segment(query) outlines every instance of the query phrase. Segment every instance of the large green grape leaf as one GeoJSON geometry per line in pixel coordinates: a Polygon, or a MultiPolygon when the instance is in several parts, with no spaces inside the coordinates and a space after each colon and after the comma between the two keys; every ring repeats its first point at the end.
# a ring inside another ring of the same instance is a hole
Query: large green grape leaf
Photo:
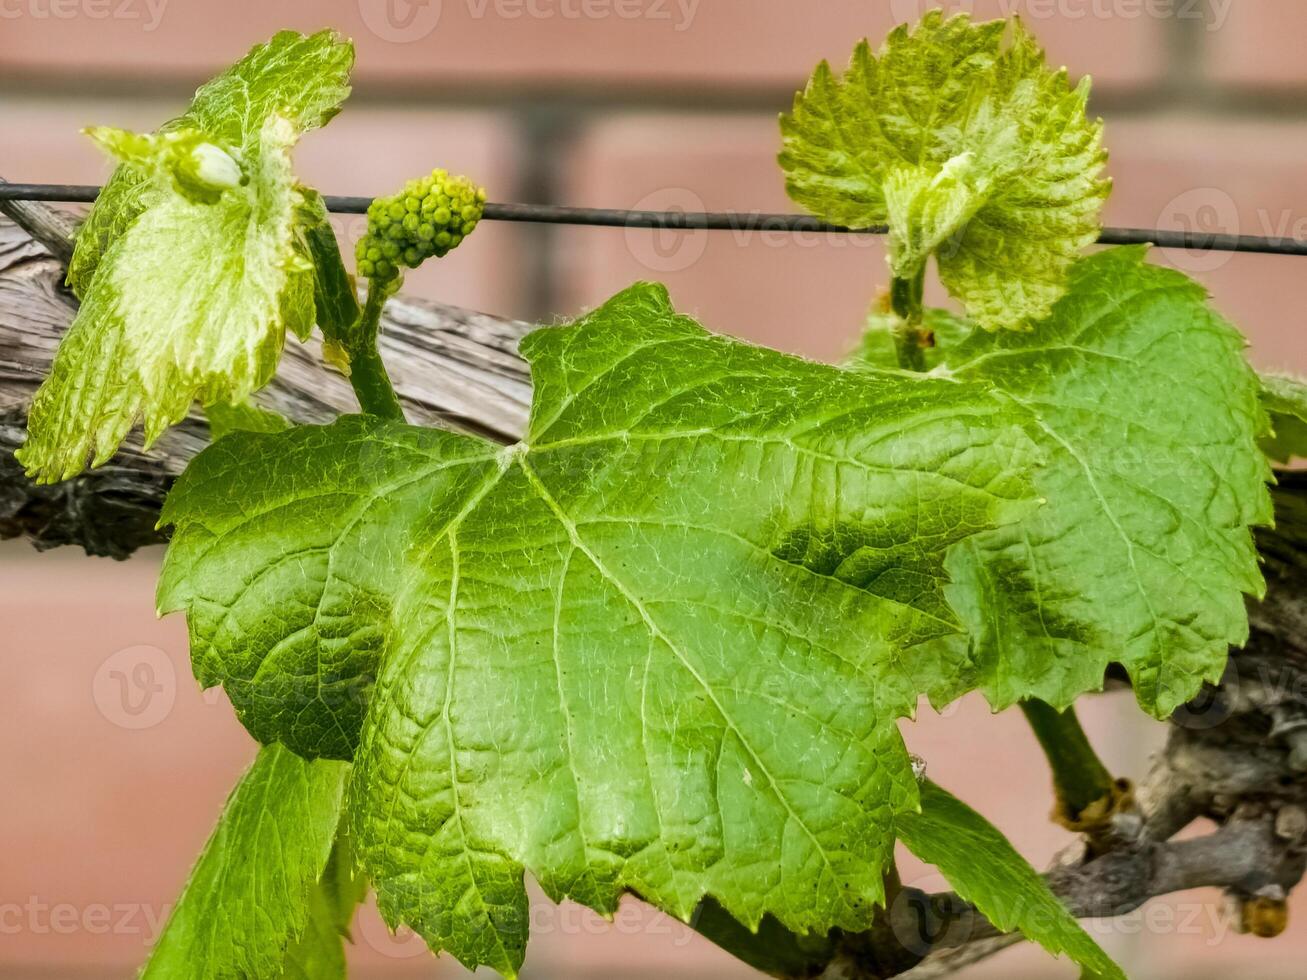
{"type": "Polygon", "coordinates": [[[229,798],[218,825],[200,857],[142,973],[142,980],[225,980],[281,977],[288,963],[331,963],[333,943],[339,956],[340,936],[310,925],[312,911],[334,907],[341,916],[347,889],[336,888],[337,869],[328,868],[350,768],[346,763],[303,760],[281,746],[265,746],[229,798]]]}
{"type": "Polygon", "coordinates": [[[900,814],[896,824],[901,841],[920,859],[936,866],[955,888],[962,899],[971,903],[1004,933],[1019,929],[1027,938],[1041,945],[1055,956],[1064,954],[1101,980],[1125,980],[1125,975],[1070,915],[1044,881],[999,830],[964,803],[931,782],[924,783],[920,792],[921,812],[900,814]]]}
{"type": "Polygon", "coordinates": [[[1269,458],[1280,463],[1288,463],[1294,458],[1307,457],[1307,382],[1289,375],[1269,374],[1262,376],[1262,401],[1270,417],[1272,431],[1263,438],[1262,446],[1269,458]]]}
{"type": "MultiPolygon", "coordinates": [[[[273,115],[287,119],[295,130],[302,133],[326,124],[337,112],[350,91],[349,78],[354,62],[354,46],[329,30],[307,35],[286,30],[254,48],[226,71],[199,88],[185,113],[160,127],[160,134],[194,128],[243,155],[257,151],[261,131],[273,115]]],[[[78,232],[75,252],[69,267],[68,282],[78,296],[85,299],[96,269],[112,244],[127,230],[140,214],[166,196],[164,190],[137,169],[124,164],[116,168],[78,232]]]]}
{"type": "Polygon", "coordinates": [[[1069,293],[1033,334],[976,332],[944,355],[945,368],[958,381],[994,385],[1029,412],[1031,433],[1047,454],[1047,465],[1035,472],[1036,487],[1047,503],[1018,523],[965,541],[950,556],[950,598],[969,626],[980,682],[996,708],[1034,697],[1063,709],[1086,690],[1100,689],[1107,664],[1119,661],[1129,670],[1140,705],[1162,718],[1195,695],[1203,681],[1218,681],[1231,646],[1245,642],[1248,627],[1243,596],[1263,590],[1250,526],[1271,522],[1267,463],[1257,444],[1266,427],[1257,378],[1243,358],[1244,338],[1208,306],[1205,289],[1178,273],[1146,264],[1144,248],[1109,249],[1082,261],[1073,272],[1069,293]]]}
{"type": "Polygon", "coordinates": [[[308,753],[347,754],[369,694],[353,789],[361,857],[389,919],[407,921],[435,947],[512,974],[521,962],[527,927],[524,867],[557,899],[566,895],[606,912],[629,890],[683,917],[708,893],[749,926],[769,912],[795,932],[867,926],[893,836],[892,814],[915,806],[915,779],[894,723],[944,667],[912,650],[959,627],[944,598],[943,562],[954,543],[1026,513],[1031,449],[1008,400],[983,387],[896,373],[850,373],[714,336],[671,311],[663,288],[641,284],[570,326],[537,331],[522,343],[536,386],[526,441],[505,449],[471,437],[357,417],[273,435],[231,434],[201,455],[177,484],[163,518],[176,526],[161,584],[160,610],[187,608],[198,675],[223,681],[251,731],[308,753]],[[322,695],[351,683],[357,699],[322,695]]]}
{"type": "Polygon", "coordinates": [[[361,418],[344,418],[331,427],[301,426],[270,442],[232,431],[199,456],[177,482],[165,503],[160,523],[177,525],[159,582],[159,612],[186,609],[194,674],[204,688],[222,682],[244,726],[262,743],[281,741],[306,756],[352,759],[377,664],[385,643],[394,593],[403,579],[405,555],[422,526],[432,520],[432,501],[460,500],[495,471],[497,448],[474,440],[408,426],[382,426],[361,418]]]}
{"type": "Polygon", "coordinates": [[[782,122],[783,148],[780,159],[790,197],[818,217],[851,227],[890,226],[890,263],[897,277],[916,276],[929,254],[935,254],[944,284],[983,328],[1020,328],[1044,317],[1064,291],[1069,267],[1099,233],[1099,213],[1111,185],[1099,177],[1106,158],[1101,148],[1101,123],[1086,119],[1088,81],[1070,88],[1065,70],[1050,71],[1036,42],[1019,21],[999,21],[974,25],[965,14],[946,19],[938,10],[929,12],[913,32],[905,26],[893,31],[878,56],[862,41],[842,79],[823,61],[782,122]]]}

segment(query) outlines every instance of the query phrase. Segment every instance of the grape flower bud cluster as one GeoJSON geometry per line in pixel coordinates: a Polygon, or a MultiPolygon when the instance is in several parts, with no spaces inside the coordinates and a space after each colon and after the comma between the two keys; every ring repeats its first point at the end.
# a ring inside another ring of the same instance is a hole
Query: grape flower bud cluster
{"type": "Polygon", "coordinates": [[[429,256],[442,257],[458,245],[476,226],[482,216],[486,199],[486,191],[464,176],[451,176],[443,169],[435,169],[427,176],[409,181],[397,195],[373,200],[368,209],[368,231],[356,246],[357,272],[382,287],[397,287],[401,266],[416,268],[429,256]]]}

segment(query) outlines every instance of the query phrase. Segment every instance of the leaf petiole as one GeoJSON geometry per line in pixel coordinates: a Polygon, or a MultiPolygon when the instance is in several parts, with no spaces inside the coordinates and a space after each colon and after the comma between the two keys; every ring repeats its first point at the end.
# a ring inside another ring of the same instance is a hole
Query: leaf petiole
{"type": "Polygon", "coordinates": [[[380,320],[386,297],[386,290],[374,283],[368,292],[360,318],[351,332],[351,343],[349,351],[350,380],[362,411],[388,420],[405,421],[403,410],[378,349],[377,342],[380,320]]]}
{"type": "Polygon", "coordinates": [[[890,300],[892,309],[901,322],[894,331],[894,342],[900,366],[906,370],[924,372],[927,368],[924,351],[926,345],[926,334],[921,328],[924,316],[923,298],[924,290],[924,267],[911,278],[894,277],[891,282],[890,300]]]}
{"type": "Polygon", "coordinates": [[[1041,700],[1021,701],[1021,707],[1044,752],[1052,772],[1056,801],[1054,819],[1069,829],[1098,838],[1108,827],[1113,816],[1131,807],[1131,788],[1128,781],[1114,779],[1093,748],[1072,706],[1061,712],[1041,700]]]}

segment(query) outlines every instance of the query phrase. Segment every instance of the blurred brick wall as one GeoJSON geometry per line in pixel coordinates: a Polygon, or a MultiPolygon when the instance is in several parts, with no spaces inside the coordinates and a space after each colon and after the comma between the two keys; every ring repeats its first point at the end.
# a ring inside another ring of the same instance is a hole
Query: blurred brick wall
{"type": "MultiPolygon", "coordinates": [[[[1095,76],[1095,108],[1106,117],[1116,189],[1108,213],[1113,224],[1307,237],[1307,5],[1300,0],[986,0],[937,4],[908,0],[434,0],[203,2],[199,0],[0,0],[0,176],[13,180],[100,182],[108,168],[77,130],[90,122],[149,128],[178,111],[198,82],[280,27],[335,27],[355,39],[359,53],[356,92],[342,115],[298,150],[299,172],[327,192],[375,194],[435,164],[470,172],[496,199],[622,207],[788,210],[776,167],[776,117],[820,57],[842,65],[858,36],[877,37],[930,6],[1024,15],[1058,62],[1095,76]]],[[[121,565],[0,545],[0,842],[0,977],[128,977],[207,834],[219,804],[253,751],[221,696],[199,694],[190,678],[182,623],[151,616],[156,555],[121,565]]],[[[412,291],[506,315],[542,320],[571,315],[640,277],[666,280],[678,305],[715,328],[817,357],[834,357],[851,344],[871,293],[886,279],[880,243],[864,239],[555,228],[486,224],[464,248],[408,279],[412,291]]],[[[1043,863],[1064,840],[1047,822],[1044,767],[1020,719],[968,701],[942,719],[928,714],[905,731],[936,777],[975,803],[1043,863]]],[[[541,904],[528,970],[535,976],[747,977],[749,973],[664,919],[634,911],[610,925],[541,904]]],[[[1211,913],[1211,894],[1167,900],[1103,933],[1136,977],[1303,977],[1307,931],[1274,944],[1234,937],[1211,913]]],[[[1248,333],[1259,365],[1307,369],[1301,319],[1307,306],[1307,267],[1302,259],[1174,253],[1157,256],[1208,284],[1217,305],[1248,333]]],[[[1087,722],[1119,771],[1138,776],[1158,732],[1122,697],[1105,697],[1086,708],[1087,722]]],[[[356,976],[384,978],[457,974],[365,915],[356,931],[356,976]]],[[[1069,977],[1076,971],[1021,949],[970,972],[969,977],[1069,977]]],[[[336,227],[346,243],[362,232],[361,221],[341,216],[336,227]]]]}

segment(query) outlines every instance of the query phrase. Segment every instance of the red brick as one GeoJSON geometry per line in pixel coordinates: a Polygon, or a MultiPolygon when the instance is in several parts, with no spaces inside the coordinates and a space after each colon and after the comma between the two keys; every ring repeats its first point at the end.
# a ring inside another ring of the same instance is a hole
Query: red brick
{"type": "Polygon", "coordinates": [[[0,837],[13,843],[0,860],[0,903],[24,906],[17,931],[8,917],[0,954],[0,975],[19,975],[24,962],[50,969],[77,963],[116,965],[118,974],[142,962],[152,936],[147,911],[158,921],[175,898],[233,783],[256,751],[221,695],[202,696],[190,673],[184,623],[177,617],[159,623],[151,611],[158,552],[147,553],[124,565],[67,552],[38,556],[23,543],[0,545],[0,584],[6,623],[0,650],[0,679],[7,707],[0,714],[0,739],[5,747],[5,805],[0,808],[0,837]],[[133,918],[102,932],[90,921],[54,929],[48,917],[56,904],[94,915],[93,907],[133,905],[133,918]],[[144,687],[133,678],[137,663],[149,668],[157,690],[147,702],[144,687]],[[126,689],[117,689],[113,669],[124,670],[126,689]],[[135,729],[122,726],[148,722],[148,727],[135,729]]]}
{"type": "Polygon", "coordinates": [[[1208,69],[1214,84],[1271,87],[1307,84],[1307,59],[1303,59],[1302,40],[1307,33],[1307,6],[1297,0],[1261,0],[1230,3],[1226,0],[1220,6],[1229,8],[1225,17],[1214,16],[1207,29],[1208,69]]]}
{"type": "MultiPolygon", "coordinates": [[[[362,81],[389,80],[408,86],[486,81],[572,83],[606,80],[652,87],[709,82],[732,90],[747,86],[798,87],[821,57],[843,65],[858,37],[882,38],[900,15],[912,18],[927,5],[920,0],[894,0],[884,5],[860,0],[823,0],[820,9],[778,0],[449,0],[395,9],[415,12],[409,27],[391,27],[384,11],[397,0],[361,0],[336,6],[329,15],[312,0],[284,0],[278,3],[204,3],[199,0],[152,0],[163,7],[157,22],[141,0],[11,0],[1,21],[0,69],[39,75],[58,71],[75,77],[88,72],[141,77],[176,77],[195,82],[282,27],[310,30],[332,25],[357,40],[362,81]],[[90,16],[106,9],[135,17],[90,16]],[[563,16],[564,11],[590,12],[598,16],[563,16]],[[431,10],[441,11],[429,30],[431,10]]],[[[1021,10],[1050,48],[1052,58],[1113,86],[1162,78],[1161,38],[1167,22],[1144,14],[1145,0],[1049,0],[946,0],[945,9],[974,8],[981,17],[1021,10]]]]}
{"type": "MultiPolygon", "coordinates": [[[[1110,168],[1117,182],[1107,212],[1110,224],[1307,238],[1307,207],[1302,206],[1307,183],[1302,161],[1307,153],[1307,132],[1295,124],[1245,123],[1176,116],[1109,124],[1106,139],[1113,152],[1110,168]]],[[[1307,308],[1307,258],[1248,254],[1163,252],[1154,258],[1188,273],[1210,289],[1214,304],[1250,338],[1254,362],[1262,366],[1307,371],[1307,346],[1302,341],[1301,312],[1307,308]]]]}

